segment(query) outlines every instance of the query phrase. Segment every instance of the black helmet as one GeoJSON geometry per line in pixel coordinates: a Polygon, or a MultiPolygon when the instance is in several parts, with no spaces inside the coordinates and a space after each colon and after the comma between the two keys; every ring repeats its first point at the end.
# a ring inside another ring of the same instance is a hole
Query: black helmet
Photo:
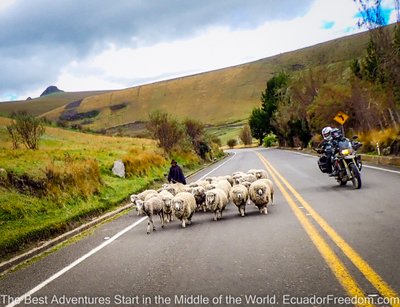
{"type": "Polygon", "coordinates": [[[335,139],[337,139],[341,137],[341,133],[340,129],[336,128],[333,128],[331,132],[332,137],[335,139]]]}

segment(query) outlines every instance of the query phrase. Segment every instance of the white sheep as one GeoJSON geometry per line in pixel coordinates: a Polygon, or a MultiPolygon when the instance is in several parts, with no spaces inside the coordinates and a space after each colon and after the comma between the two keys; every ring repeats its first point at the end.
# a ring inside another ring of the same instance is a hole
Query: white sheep
{"type": "Polygon", "coordinates": [[[256,169],[255,175],[257,179],[269,179],[269,176],[267,171],[262,169],[258,169],[257,171],[256,169]]]}
{"type": "Polygon", "coordinates": [[[242,184],[238,184],[238,185],[233,186],[230,192],[230,197],[232,201],[237,207],[241,216],[245,216],[245,207],[247,203],[248,199],[248,188],[242,184]]]}
{"type": "Polygon", "coordinates": [[[273,201],[274,199],[274,187],[273,182],[269,179],[265,179],[265,182],[269,185],[270,189],[271,197],[271,205],[274,205],[273,201]]]}
{"type": "Polygon", "coordinates": [[[154,215],[158,215],[160,216],[161,226],[163,229],[164,225],[163,206],[163,202],[161,197],[159,196],[155,196],[143,202],[143,206],[142,209],[144,213],[148,216],[147,233],[148,234],[150,234],[151,229],[150,225],[153,225],[152,226],[153,231],[157,230],[156,229],[154,225],[153,218],[154,215]]]}
{"type": "Polygon", "coordinates": [[[190,225],[192,217],[196,209],[196,201],[194,197],[191,193],[185,192],[181,192],[174,196],[172,200],[172,204],[175,216],[177,219],[181,220],[182,224],[182,227],[185,228],[186,227],[186,223],[190,225]]]}
{"type": "Polygon", "coordinates": [[[258,208],[260,213],[268,214],[267,207],[269,203],[272,203],[272,198],[270,184],[271,184],[270,180],[266,179],[259,179],[252,183],[249,188],[249,195],[251,200],[258,208]]]}
{"type": "Polygon", "coordinates": [[[213,183],[206,185],[205,190],[208,191],[217,188],[223,190],[228,200],[229,200],[231,187],[230,183],[225,179],[220,179],[222,180],[215,180],[213,183]]]}
{"type": "Polygon", "coordinates": [[[135,205],[137,213],[137,215],[140,215],[142,213],[141,210],[142,205],[144,200],[145,200],[147,195],[152,194],[154,195],[158,191],[151,189],[149,189],[142,192],[138,194],[132,194],[130,197],[130,199],[133,205],[135,205]],[[141,201],[138,201],[139,200],[141,201]]]}
{"type": "Polygon", "coordinates": [[[240,184],[245,181],[253,183],[251,182],[253,182],[257,180],[257,177],[255,175],[251,174],[244,174],[242,175],[237,175],[233,177],[234,183],[234,185],[239,184],[240,184]]]}
{"type": "Polygon", "coordinates": [[[228,203],[228,199],[224,191],[218,188],[216,188],[206,192],[206,205],[209,210],[214,213],[214,221],[216,221],[222,218],[222,213],[227,205],[228,203]]]}
{"type": "Polygon", "coordinates": [[[233,180],[232,176],[228,175],[222,175],[224,176],[220,176],[214,177],[213,183],[215,181],[226,180],[230,183],[231,187],[233,184],[233,180]]]}
{"type": "Polygon", "coordinates": [[[185,189],[185,185],[177,182],[178,183],[164,184],[162,187],[162,189],[168,190],[169,192],[175,196],[177,194],[184,191],[185,189]]]}
{"type": "Polygon", "coordinates": [[[197,180],[197,181],[190,183],[187,185],[193,188],[201,186],[204,187],[210,182],[208,182],[205,180],[197,180]]]}
{"type": "Polygon", "coordinates": [[[162,190],[158,193],[161,198],[163,202],[163,211],[166,223],[167,221],[168,223],[173,221],[173,217],[174,213],[173,211],[172,200],[174,196],[168,191],[166,190],[162,190]]]}
{"type": "Polygon", "coordinates": [[[247,171],[247,174],[251,174],[255,176],[256,176],[256,171],[257,173],[258,169],[251,169],[247,171]]]}

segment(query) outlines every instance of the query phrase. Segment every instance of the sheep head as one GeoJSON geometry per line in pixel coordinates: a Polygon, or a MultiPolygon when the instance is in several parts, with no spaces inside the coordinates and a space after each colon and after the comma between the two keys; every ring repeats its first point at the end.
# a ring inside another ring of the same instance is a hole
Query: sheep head
{"type": "Polygon", "coordinates": [[[212,204],[214,204],[216,200],[216,194],[213,192],[207,192],[206,195],[206,204],[209,208],[212,204]]]}
{"type": "Polygon", "coordinates": [[[162,196],[162,200],[164,204],[167,208],[170,208],[172,204],[172,198],[169,196],[164,196],[163,198],[162,196]]]}
{"type": "Polygon", "coordinates": [[[172,203],[173,207],[174,207],[175,211],[182,211],[184,208],[184,203],[183,199],[177,198],[175,198],[172,203]]]}

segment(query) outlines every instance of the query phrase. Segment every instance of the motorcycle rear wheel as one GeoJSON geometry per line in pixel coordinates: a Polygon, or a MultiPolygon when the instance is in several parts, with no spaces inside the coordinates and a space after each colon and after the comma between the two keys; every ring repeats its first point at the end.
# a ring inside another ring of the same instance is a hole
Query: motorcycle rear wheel
{"type": "Polygon", "coordinates": [[[350,168],[352,175],[352,181],[354,189],[360,189],[362,184],[361,181],[361,176],[359,171],[356,165],[351,163],[350,168]]]}

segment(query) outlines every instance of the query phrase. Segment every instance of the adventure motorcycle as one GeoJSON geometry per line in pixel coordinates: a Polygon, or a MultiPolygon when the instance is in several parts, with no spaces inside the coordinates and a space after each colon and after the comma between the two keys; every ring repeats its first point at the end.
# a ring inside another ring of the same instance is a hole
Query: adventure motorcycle
{"type": "Polygon", "coordinates": [[[328,162],[329,156],[332,159],[331,164],[334,171],[334,177],[340,185],[346,185],[351,179],[354,189],[361,189],[361,176],[360,172],[362,168],[361,156],[356,152],[363,144],[355,140],[359,137],[354,136],[352,141],[345,138],[326,144],[325,148],[316,148],[315,150],[321,155],[318,161],[318,165],[322,173],[329,173],[328,162]]]}

